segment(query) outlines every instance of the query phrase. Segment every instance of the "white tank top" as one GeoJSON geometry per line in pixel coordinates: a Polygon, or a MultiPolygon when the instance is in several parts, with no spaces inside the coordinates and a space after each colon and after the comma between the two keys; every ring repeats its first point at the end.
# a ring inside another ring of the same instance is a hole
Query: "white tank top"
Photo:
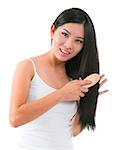
{"type": "MultiPolygon", "coordinates": [[[[41,115],[41,116],[30,122],[20,127],[22,131],[20,140],[18,144],[17,150],[73,150],[72,136],[71,127],[71,118],[73,117],[77,110],[77,106],[75,101],[61,101],[45,113],[41,115]]],[[[28,99],[30,102],[36,100],[37,100],[55,91],[56,89],[51,87],[44,82],[39,75],[36,70],[36,68],[33,60],[31,59],[30,59],[33,65],[34,71],[35,73],[33,78],[30,84],[29,94],[28,99]]]]}

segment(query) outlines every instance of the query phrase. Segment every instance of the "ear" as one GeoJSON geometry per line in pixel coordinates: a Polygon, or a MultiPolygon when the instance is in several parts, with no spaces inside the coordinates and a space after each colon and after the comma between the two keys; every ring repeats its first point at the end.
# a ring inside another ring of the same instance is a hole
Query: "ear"
{"type": "Polygon", "coordinates": [[[54,23],[51,27],[50,33],[51,37],[51,39],[53,39],[54,31],[55,33],[55,28],[54,23]]]}

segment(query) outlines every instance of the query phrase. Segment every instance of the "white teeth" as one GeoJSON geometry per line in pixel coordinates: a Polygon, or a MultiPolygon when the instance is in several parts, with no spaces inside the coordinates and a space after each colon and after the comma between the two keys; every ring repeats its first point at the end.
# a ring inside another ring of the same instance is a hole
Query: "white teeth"
{"type": "Polygon", "coordinates": [[[62,52],[66,54],[68,54],[70,53],[62,49],[61,50],[62,52]]]}

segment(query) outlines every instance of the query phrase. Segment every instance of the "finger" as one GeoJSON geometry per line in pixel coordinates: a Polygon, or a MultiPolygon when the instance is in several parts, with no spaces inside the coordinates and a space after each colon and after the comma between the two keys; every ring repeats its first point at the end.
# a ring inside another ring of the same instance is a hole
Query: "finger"
{"type": "Polygon", "coordinates": [[[80,79],[79,84],[83,86],[85,85],[88,85],[92,83],[92,81],[88,80],[81,80],[80,79]]]}
{"type": "Polygon", "coordinates": [[[80,97],[84,97],[85,95],[85,94],[81,92],[80,95],[80,97]]]}
{"type": "Polygon", "coordinates": [[[82,80],[81,76],[80,78],[79,76],[79,80],[82,80]]]}
{"type": "Polygon", "coordinates": [[[105,93],[109,92],[109,90],[105,90],[100,92],[99,91],[99,95],[101,95],[105,93]]]}
{"type": "Polygon", "coordinates": [[[84,93],[88,92],[90,90],[87,88],[82,87],[81,91],[84,93]]]}
{"type": "Polygon", "coordinates": [[[101,87],[104,83],[108,81],[109,80],[105,79],[99,83],[99,87],[101,87]]]}

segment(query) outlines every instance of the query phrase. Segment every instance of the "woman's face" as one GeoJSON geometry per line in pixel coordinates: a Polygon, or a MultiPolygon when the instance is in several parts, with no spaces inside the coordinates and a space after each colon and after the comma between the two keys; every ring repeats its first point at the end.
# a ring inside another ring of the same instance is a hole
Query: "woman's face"
{"type": "Polygon", "coordinates": [[[56,57],[58,59],[61,61],[66,61],[70,59],[78,54],[82,48],[84,43],[84,26],[83,24],[73,23],[67,23],[59,27],[55,30],[54,26],[52,26],[51,31],[52,44],[52,48],[51,49],[53,53],[56,57]]]}

